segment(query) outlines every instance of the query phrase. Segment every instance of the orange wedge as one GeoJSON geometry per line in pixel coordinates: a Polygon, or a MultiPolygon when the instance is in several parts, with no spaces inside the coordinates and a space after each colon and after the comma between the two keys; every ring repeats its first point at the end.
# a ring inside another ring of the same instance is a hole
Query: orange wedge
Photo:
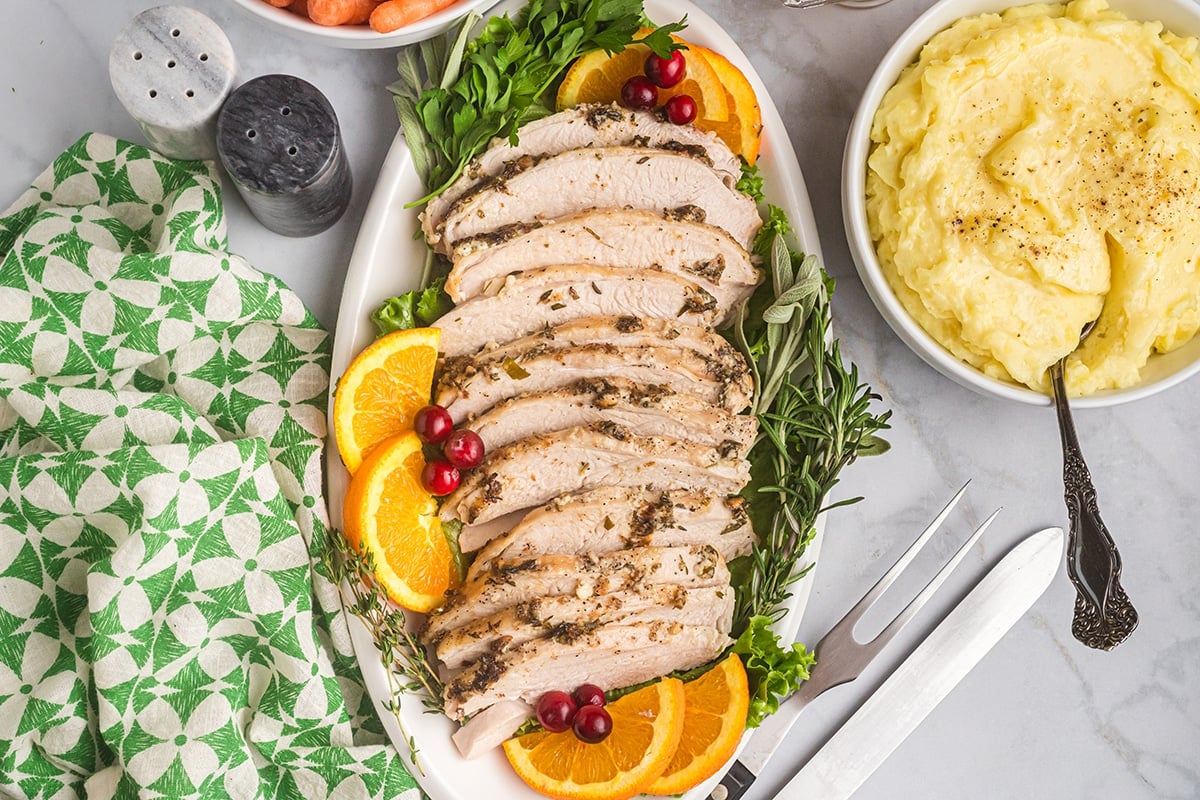
{"type": "MultiPolygon", "coordinates": [[[[644,75],[645,61],[650,52],[647,46],[634,44],[619,53],[611,55],[602,50],[593,51],[579,58],[568,71],[559,88],[556,99],[557,108],[561,110],[585,103],[611,103],[619,100],[623,84],[634,75],[644,75]]],[[[729,109],[726,89],[722,84],[718,75],[704,58],[693,58],[690,49],[684,52],[687,63],[687,72],[683,81],[671,88],[658,90],[659,104],[680,93],[690,95],[697,104],[697,119],[707,119],[715,122],[729,120],[729,109]]],[[[647,28],[638,32],[639,37],[651,33],[647,28]]],[[[676,41],[694,47],[678,37],[672,37],[676,41]]]]}
{"type": "Polygon", "coordinates": [[[387,439],[411,428],[414,414],[429,402],[440,334],[437,328],[415,328],[391,333],[376,340],[356,357],[339,380],[335,392],[333,421],[336,444],[342,460],[351,474],[356,472],[366,456],[387,439]]]}
{"type": "Polygon", "coordinates": [[[685,698],[684,733],[674,755],[662,774],[644,790],[647,794],[668,795],[684,792],[699,784],[717,772],[732,756],[745,729],[749,700],[747,677],[740,656],[733,654],[702,676],[684,685],[685,698]]]}
{"type": "Polygon", "coordinates": [[[762,116],[755,91],[743,73],[725,57],[707,48],[692,46],[688,53],[689,59],[698,56],[709,64],[717,75],[725,91],[729,113],[726,120],[717,120],[698,116],[694,124],[701,129],[712,131],[726,143],[734,153],[741,155],[751,166],[755,163],[760,148],[762,127],[762,116]]]}
{"type": "Polygon", "coordinates": [[[344,502],[343,529],[348,541],[362,552],[371,554],[375,560],[376,578],[392,600],[404,608],[425,613],[440,605],[447,590],[458,582],[458,573],[438,516],[437,502],[422,486],[421,473],[425,464],[421,441],[414,432],[408,431],[391,438],[374,448],[352,477],[344,502]]]}
{"type": "Polygon", "coordinates": [[[548,797],[590,800],[624,800],[640,793],[660,774],[671,759],[683,732],[684,716],[684,684],[677,679],[667,678],[627,695],[606,706],[613,720],[612,734],[596,745],[581,742],[570,730],[560,733],[536,732],[504,742],[504,750],[513,768],[530,787],[548,797]]]}

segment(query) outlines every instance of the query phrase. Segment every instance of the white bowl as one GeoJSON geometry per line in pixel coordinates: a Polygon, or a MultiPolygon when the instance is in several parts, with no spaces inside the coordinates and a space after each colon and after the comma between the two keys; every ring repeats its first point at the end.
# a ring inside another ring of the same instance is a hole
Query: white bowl
{"type": "Polygon", "coordinates": [[[399,47],[428,39],[442,33],[473,10],[483,12],[499,0],[461,0],[437,13],[390,33],[378,33],[366,25],[321,26],[284,8],[277,8],[262,0],[233,0],[236,4],[258,17],[274,24],[292,34],[304,39],[329,46],[351,49],[374,49],[399,47]]]}
{"type": "MultiPolygon", "coordinates": [[[[1016,383],[990,377],[949,353],[910,316],[885,280],[868,227],[865,198],[866,173],[872,120],[885,93],[896,81],[904,67],[915,61],[924,43],[958,19],[1026,4],[1021,0],[941,0],[919,17],[898,39],[883,58],[866,87],[850,127],[844,153],[842,188],[843,219],[851,254],[869,296],[896,334],[920,357],[938,371],[958,383],[983,394],[1033,405],[1050,405],[1051,397],[1016,383]]],[[[1138,383],[1122,390],[1108,390],[1072,400],[1072,408],[1110,406],[1139,399],[1171,387],[1200,371],[1200,335],[1170,353],[1151,355],[1138,383]]],[[[1200,36],[1200,6],[1191,0],[1108,0],[1111,7],[1134,19],[1162,21],[1167,29],[1179,35],[1200,36]]]]}

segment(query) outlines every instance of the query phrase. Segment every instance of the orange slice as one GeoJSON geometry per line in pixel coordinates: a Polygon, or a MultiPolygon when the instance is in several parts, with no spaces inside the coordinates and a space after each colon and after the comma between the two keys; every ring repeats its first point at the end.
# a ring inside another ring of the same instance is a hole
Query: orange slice
{"type": "Polygon", "coordinates": [[[373,450],[352,477],[344,502],[343,529],[348,541],[362,552],[373,555],[377,580],[395,602],[404,608],[424,613],[440,605],[447,590],[457,583],[457,571],[439,519],[437,501],[422,487],[420,475],[425,464],[421,441],[413,431],[407,431],[387,440],[373,450]]]}
{"type": "Polygon", "coordinates": [[[734,153],[741,155],[752,166],[755,162],[761,145],[762,117],[755,91],[743,72],[723,56],[707,48],[693,46],[688,55],[690,59],[695,54],[708,63],[716,73],[726,93],[729,112],[727,120],[715,120],[698,116],[694,124],[701,129],[712,131],[726,143],[734,153]]]}
{"type": "MultiPolygon", "coordinates": [[[[631,76],[644,75],[645,60],[651,51],[647,46],[635,44],[618,53],[611,55],[602,50],[593,51],[579,58],[568,71],[559,88],[556,99],[557,108],[561,110],[584,103],[606,103],[619,101],[622,87],[631,76]]],[[[683,81],[671,88],[658,90],[659,104],[680,93],[690,95],[697,104],[697,119],[706,119],[716,122],[729,120],[729,109],[726,90],[717,74],[703,57],[694,58],[690,49],[684,52],[687,63],[687,72],[683,81]]],[[[647,28],[638,32],[639,37],[651,33],[647,28]]],[[[675,41],[695,47],[674,36],[675,41]]]]}
{"type": "Polygon", "coordinates": [[[570,730],[560,733],[532,733],[504,742],[504,750],[513,768],[530,787],[548,797],[590,800],[624,800],[640,793],[660,774],[671,759],[683,732],[684,716],[684,684],[676,678],[667,678],[627,695],[606,706],[613,720],[612,733],[598,745],[581,742],[570,730]]]}
{"type": "Polygon", "coordinates": [[[749,700],[747,676],[739,656],[733,653],[706,674],[684,685],[685,698],[684,733],[674,755],[662,774],[644,790],[647,794],[668,795],[684,792],[709,778],[731,758],[745,729],[749,700]]]}
{"type": "Polygon", "coordinates": [[[339,380],[335,392],[333,421],[336,444],[342,460],[351,474],[356,472],[365,457],[385,440],[411,428],[414,414],[429,402],[440,334],[437,328],[415,328],[391,333],[376,340],[356,357],[339,380]]]}

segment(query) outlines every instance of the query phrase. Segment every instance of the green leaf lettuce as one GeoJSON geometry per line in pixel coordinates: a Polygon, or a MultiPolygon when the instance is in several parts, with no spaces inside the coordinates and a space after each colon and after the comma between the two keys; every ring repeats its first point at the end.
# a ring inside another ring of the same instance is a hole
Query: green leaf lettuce
{"type": "Polygon", "coordinates": [[[371,316],[381,335],[401,330],[427,326],[431,324],[447,312],[453,305],[448,295],[443,291],[444,277],[436,280],[423,290],[413,290],[385,301],[371,316]]]}
{"type": "Polygon", "coordinates": [[[731,649],[742,658],[749,680],[750,700],[747,728],[758,727],[766,717],[778,711],[780,703],[798,689],[801,683],[809,678],[809,671],[815,660],[802,643],[793,643],[789,649],[782,648],[778,637],[771,629],[771,619],[766,616],[754,616],[731,649]]]}

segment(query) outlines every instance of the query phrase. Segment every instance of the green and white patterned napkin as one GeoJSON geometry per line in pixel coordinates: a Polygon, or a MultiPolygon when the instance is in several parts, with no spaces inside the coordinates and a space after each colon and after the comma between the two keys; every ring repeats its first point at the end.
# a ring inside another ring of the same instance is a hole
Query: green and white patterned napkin
{"type": "Polygon", "coordinates": [[[170,161],[140,146],[92,133],[73,145],[0,219],[0,701],[0,792],[30,797],[294,798],[418,796],[363,689],[337,593],[320,562],[330,535],[320,490],[328,372],[328,336],[288,287],[228,253],[218,183],[206,163],[170,161]]]}

